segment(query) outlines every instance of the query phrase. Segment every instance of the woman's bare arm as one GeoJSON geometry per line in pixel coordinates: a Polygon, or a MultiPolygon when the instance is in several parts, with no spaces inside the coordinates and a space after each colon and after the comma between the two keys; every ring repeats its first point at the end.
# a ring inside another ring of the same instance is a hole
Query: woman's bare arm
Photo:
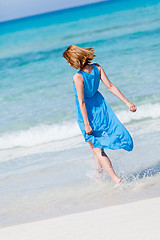
{"type": "Polygon", "coordinates": [[[85,130],[87,134],[91,134],[92,130],[93,131],[90,125],[89,126],[89,122],[86,108],[84,98],[84,90],[83,77],[78,74],[75,74],[73,77],[76,89],[80,107],[84,122],[85,128],[85,130]]]}
{"type": "Polygon", "coordinates": [[[110,92],[111,92],[126,104],[130,109],[130,111],[136,112],[135,111],[137,110],[136,106],[127,99],[121,92],[108,78],[105,72],[102,67],[98,64],[96,64],[100,72],[101,78],[102,81],[110,92]]]}

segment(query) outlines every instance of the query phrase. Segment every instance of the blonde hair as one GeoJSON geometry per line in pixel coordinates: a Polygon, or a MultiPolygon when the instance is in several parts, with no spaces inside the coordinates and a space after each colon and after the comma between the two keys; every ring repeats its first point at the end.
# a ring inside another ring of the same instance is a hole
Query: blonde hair
{"type": "Polygon", "coordinates": [[[63,53],[63,56],[72,66],[73,67],[77,69],[81,69],[88,64],[92,62],[90,61],[97,55],[94,55],[94,51],[96,51],[92,49],[95,47],[89,48],[82,48],[78,46],[74,45],[70,45],[63,53]]]}

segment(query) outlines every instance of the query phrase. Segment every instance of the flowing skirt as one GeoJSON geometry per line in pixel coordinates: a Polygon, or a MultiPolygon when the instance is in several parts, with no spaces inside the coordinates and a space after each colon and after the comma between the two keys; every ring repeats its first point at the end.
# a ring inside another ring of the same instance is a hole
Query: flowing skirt
{"type": "MultiPolygon", "coordinates": [[[[87,111],[88,119],[93,131],[90,135],[86,134],[84,124],[84,122],[81,114],[77,115],[77,120],[78,124],[86,142],[91,141],[92,141],[94,147],[100,148],[102,149],[106,148],[114,150],[117,149],[121,149],[121,148],[127,151],[132,151],[133,147],[133,140],[129,132],[128,131],[120,121],[115,114],[99,91],[97,91],[92,97],[86,98],[85,99],[85,103],[87,111]]],[[[78,109],[78,112],[80,112],[80,109],[78,109]]],[[[77,107],[79,108],[78,104],[77,107]]]]}

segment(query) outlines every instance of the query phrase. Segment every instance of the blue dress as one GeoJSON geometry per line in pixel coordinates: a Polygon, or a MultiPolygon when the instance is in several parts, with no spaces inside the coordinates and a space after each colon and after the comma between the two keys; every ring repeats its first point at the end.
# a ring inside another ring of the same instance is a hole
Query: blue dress
{"type": "Polygon", "coordinates": [[[86,142],[92,141],[94,147],[103,149],[105,148],[114,150],[117,149],[123,149],[127,151],[132,151],[133,147],[133,141],[131,136],[127,129],[124,126],[117,117],[100,92],[98,91],[100,80],[100,73],[96,65],[93,62],[92,67],[92,72],[88,73],[84,71],[79,70],[78,72],[82,75],[84,82],[84,99],[86,107],[89,123],[92,128],[93,132],[90,134],[86,134],[85,129],[83,117],[80,109],[79,102],[75,85],[74,81],[73,79],[73,84],[75,96],[76,115],[78,124],[86,142]]]}

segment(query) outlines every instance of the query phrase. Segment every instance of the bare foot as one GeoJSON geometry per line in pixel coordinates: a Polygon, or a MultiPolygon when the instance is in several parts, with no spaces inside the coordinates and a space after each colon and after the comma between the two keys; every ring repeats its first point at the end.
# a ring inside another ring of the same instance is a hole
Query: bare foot
{"type": "Polygon", "coordinates": [[[101,180],[101,179],[103,175],[103,169],[101,165],[99,163],[98,166],[96,168],[97,173],[96,176],[96,180],[99,180],[97,181],[101,180]]]}
{"type": "Polygon", "coordinates": [[[118,178],[116,178],[113,180],[115,184],[119,184],[123,181],[121,179],[117,177],[118,178]]]}
{"type": "Polygon", "coordinates": [[[103,173],[103,169],[101,165],[99,164],[96,169],[98,173],[103,173]]]}

